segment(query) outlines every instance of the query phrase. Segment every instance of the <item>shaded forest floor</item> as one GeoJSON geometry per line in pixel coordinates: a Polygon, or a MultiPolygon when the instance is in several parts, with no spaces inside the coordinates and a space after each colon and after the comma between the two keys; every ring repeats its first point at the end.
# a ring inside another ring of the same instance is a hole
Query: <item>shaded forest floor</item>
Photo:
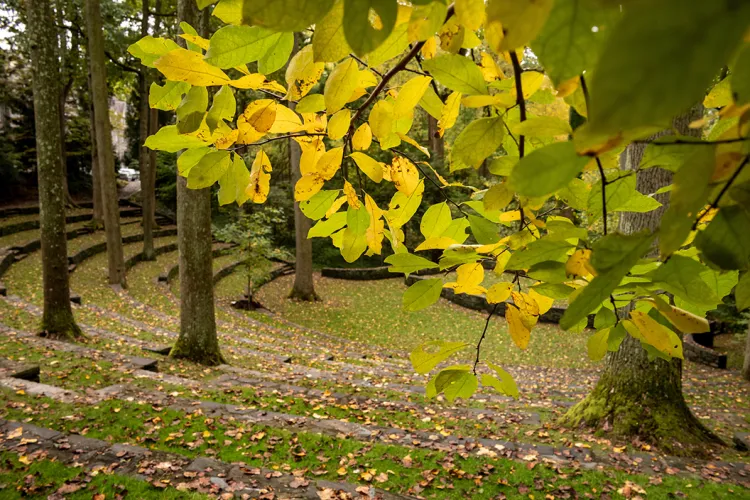
{"type": "MultiPolygon", "coordinates": [[[[323,301],[309,305],[286,300],[292,277],[279,278],[262,289],[257,298],[275,314],[236,311],[229,303],[241,296],[245,282],[240,269],[216,283],[217,315],[221,346],[229,364],[209,369],[156,354],[174,342],[179,328],[178,281],[160,282],[178,262],[174,235],[155,240],[163,252],[155,262],[137,262],[128,272],[129,291],[115,291],[105,283],[106,255],[93,253],[71,272],[71,288],[82,299],[74,311],[88,338],[74,345],[34,337],[42,307],[39,251],[17,256],[2,277],[8,296],[0,299],[1,372],[0,383],[0,498],[26,496],[64,498],[199,498],[205,496],[260,498],[398,498],[403,495],[431,498],[675,498],[726,498],[747,496],[750,482],[750,457],[727,446],[710,462],[665,458],[641,442],[612,442],[603,437],[557,428],[555,418],[586,394],[597,378],[597,367],[586,358],[587,333],[569,334],[552,325],[539,325],[526,352],[513,347],[502,318],[492,320],[484,356],[511,371],[520,386],[521,398],[514,400],[484,391],[465,403],[424,399],[425,377],[412,373],[407,352],[422,341],[441,338],[475,343],[486,317],[444,301],[429,309],[411,314],[401,311],[402,280],[354,282],[316,278],[316,288],[323,301]],[[39,366],[39,383],[9,377],[21,367],[39,366]]],[[[687,363],[684,390],[694,412],[729,443],[734,433],[750,431],[750,389],[733,370],[718,370],[687,363]]],[[[81,235],[69,241],[69,256],[105,241],[101,232],[81,235]]],[[[0,258],[12,247],[39,237],[34,230],[0,237],[0,258]]],[[[235,254],[216,255],[215,272],[239,260],[235,254]]],[[[123,220],[123,236],[139,234],[136,216],[123,220]]],[[[140,242],[124,245],[126,259],[140,253],[140,242]]],[[[0,226],[16,223],[9,217],[0,226]]]]}

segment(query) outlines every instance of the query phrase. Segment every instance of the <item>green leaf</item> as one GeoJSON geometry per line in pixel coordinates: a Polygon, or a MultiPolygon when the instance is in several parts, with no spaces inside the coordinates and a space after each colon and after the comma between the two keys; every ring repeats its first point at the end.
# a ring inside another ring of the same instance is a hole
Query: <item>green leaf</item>
{"type": "Polygon", "coordinates": [[[732,68],[731,83],[731,90],[737,105],[742,105],[750,102],[750,45],[746,43],[737,58],[732,68]]]}
{"type": "Polygon", "coordinates": [[[430,206],[422,217],[420,224],[420,233],[427,239],[433,237],[439,237],[448,227],[452,221],[450,209],[446,202],[443,202],[430,206]]]}
{"type": "Polygon", "coordinates": [[[589,358],[594,361],[598,361],[603,359],[608,349],[608,340],[610,328],[602,328],[594,334],[590,336],[587,342],[587,347],[589,358]]]}
{"type": "Polygon", "coordinates": [[[461,264],[477,262],[480,258],[479,254],[477,254],[474,248],[468,247],[459,247],[457,248],[451,248],[444,250],[439,262],[441,271],[442,270],[461,264]]]}
{"type": "Polygon", "coordinates": [[[537,117],[532,117],[522,122],[518,122],[511,127],[512,132],[516,135],[522,135],[528,137],[552,137],[572,134],[572,130],[568,122],[553,116],[541,116],[537,117]]]}
{"type": "Polygon", "coordinates": [[[325,110],[325,100],[323,95],[319,94],[310,94],[301,99],[297,104],[294,110],[299,113],[310,113],[321,112],[325,110]]]}
{"type": "Polygon", "coordinates": [[[447,6],[444,2],[438,1],[434,1],[421,5],[415,5],[412,10],[411,17],[408,28],[409,42],[423,41],[435,35],[436,32],[440,30],[446,20],[447,6]]]}
{"type": "Polygon", "coordinates": [[[410,354],[410,360],[415,371],[420,374],[427,374],[439,364],[469,346],[469,344],[462,342],[429,341],[415,348],[410,354]]]}
{"type": "Polygon", "coordinates": [[[546,239],[553,240],[565,240],[575,238],[581,240],[586,240],[588,237],[588,232],[586,228],[577,226],[567,220],[550,218],[546,222],[546,228],[548,232],[546,239]]]}
{"type": "Polygon", "coordinates": [[[729,270],[736,269],[748,269],[750,262],[750,217],[746,211],[736,205],[720,209],[707,228],[699,233],[694,242],[705,258],[721,269],[729,270]]]}
{"type": "Polygon", "coordinates": [[[486,83],[478,66],[469,58],[460,55],[452,54],[445,54],[434,58],[423,61],[423,66],[438,82],[452,90],[470,95],[481,94],[488,94],[486,83]]]}
{"type": "Polygon", "coordinates": [[[736,306],[739,312],[749,308],[750,308],[750,272],[744,272],[740,278],[735,289],[735,294],[736,306]]]}
{"type": "MultiPolygon", "coordinates": [[[[636,188],[636,175],[632,174],[627,174],[615,180],[609,180],[606,189],[607,212],[614,212],[625,211],[643,213],[652,211],[661,206],[661,203],[651,197],[641,193],[636,188]]],[[[602,197],[601,192],[602,184],[600,180],[593,186],[588,194],[588,214],[594,220],[598,219],[602,214],[602,197]]]]}
{"type": "Polygon", "coordinates": [[[336,62],[347,56],[351,51],[345,37],[343,21],[344,17],[344,1],[337,1],[333,7],[323,19],[316,24],[312,39],[314,62],[336,62]]]}
{"type": "Polygon", "coordinates": [[[235,154],[232,162],[224,175],[219,179],[220,189],[218,195],[219,205],[226,205],[235,202],[240,206],[248,200],[250,195],[246,194],[246,189],[250,182],[250,173],[247,168],[244,161],[240,155],[235,154]]]}
{"type": "Polygon", "coordinates": [[[149,100],[149,106],[153,109],[157,109],[165,111],[172,111],[176,110],[182,100],[182,96],[190,90],[191,86],[184,82],[166,81],[163,87],[154,82],[150,85],[149,100]]]}
{"type": "Polygon", "coordinates": [[[150,36],[145,36],[135,43],[129,46],[127,50],[132,55],[140,60],[142,64],[148,67],[154,68],[154,62],[161,57],[172,50],[178,49],[181,47],[172,40],[167,38],[157,38],[150,36]]]}
{"type": "Polygon", "coordinates": [[[437,264],[423,257],[409,253],[404,252],[388,256],[385,260],[386,263],[390,264],[389,272],[398,273],[402,273],[406,275],[425,269],[438,268],[437,264]]]}
{"type": "Polygon", "coordinates": [[[441,118],[443,104],[441,100],[432,88],[433,87],[428,87],[428,88],[423,95],[418,105],[423,108],[429,115],[438,120],[441,118]]]}
{"type": "Polygon", "coordinates": [[[435,389],[438,394],[443,392],[447,400],[452,403],[458,397],[465,399],[470,398],[476,391],[478,387],[478,381],[475,375],[471,373],[469,365],[461,365],[450,367],[443,370],[435,377],[435,389]]]}
{"type": "Polygon", "coordinates": [[[499,366],[489,362],[486,362],[488,366],[497,373],[498,378],[485,374],[482,375],[482,384],[493,387],[502,394],[518,399],[519,393],[518,388],[514,379],[509,373],[499,366]]]}
{"type": "Polygon", "coordinates": [[[341,248],[341,253],[345,260],[350,263],[358,259],[367,248],[367,243],[365,234],[370,223],[370,216],[365,207],[363,206],[356,210],[350,206],[347,212],[347,226],[343,235],[343,244],[341,248]]]}
{"type": "MultiPolygon", "coordinates": [[[[277,63],[280,57],[277,48],[284,49],[287,45],[291,54],[291,47],[288,34],[280,33],[257,26],[233,26],[229,25],[219,29],[211,38],[209,48],[204,58],[208,63],[223,69],[231,68],[252,62],[258,61],[270,53],[265,64],[277,63]]],[[[280,68],[286,62],[286,58],[283,63],[276,69],[280,68]]],[[[291,39],[293,44],[293,35],[291,39]]]]}
{"type": "Polygon", "coordinates": [[[177,121],[177,128],[180,134],[185,134],[192,133],[200,128],[208,106],[208,92],[206,87],[195,86],[191,88],[183,99],[176,111],[177,121]]]}
{"type": "Polygon", "coordinates": [[[201,148],[187,149],[178,156],[177,161],[178,172],[180,176],[187,177],[190,170],[207,154],[213,150],[208,147],[199,147],[201,148]]]}
{"type": "Polygon", "coordinates": [[[606,307],[601,307],[597,313],[594,320],[594,328],[599,329],[611,327],[617,323],[617,319],[614,312],[606,307]]]}
{"type": "Polygon", "coordinates": [[[665,290],[685,300],[699,305],[703,304],[711,306],[719,302],[719,298],[701,277],[701,273],[709,269],[706,266],[691,258],[680,255],[673,255],[666,263],[646,275],[656,284],[665,290]]]}
{"type": "Polygon", "coordinates": [[[576,178],[591,159],[585,156],[578,155],[572,142],[567,141],[555,143],[533,151],[518,162],[511,173],[510,184],[519,194],[531,197],[537,197],[546,196],[566,186],[572,179],[576,178]]]}
{"type": "MultiPolygon", "coordinates": [[[[649,249],[655,235],[640,233],[626,236],[617,234],[611,234],[600,239],[598,243],[604,241],[598,249],[595,245],[592,255],[592,263],[598,252],[603,252],[602,248],[613,249],[618,245],[610,244],[611,242],[619,244],[619,251],[616,258],[613,252],[607,251],[605,255],[598,256],[601,268],[607,270],[597,275],[575,298],[569,305],[560,322],[560,327],[567,330],[582,321],[604,301],[609,297],[629,270],[649,249]],[[615,258],[619,259],[614,262],[615,258]]],[[[601,269],[596,266],[597,272],[601,269]]]]}
{"type": "Polygon", "coordinates": [[[542,283],[532,287],[533,290],[542,295],[558,300],[566,299],[575,289],[567,285],[560,283],[542,283]]]}
{"type": "Polygon", "coordinates": [[[563,262],[567,260],[567,253],[575,246],[566,241],[557,240],[549,240],[547,237],[531,242],[525,249],[514,252],[506,265],[506,269],[513,270],[523,270],[528,269],[536,264],[547,261],[563,262]]]}
{"type": "Polygon", "coordinates": [[[472,121],[462,131],[456,139],[451,150],[451,163],[450,168],[451,172],[470,167],[479,168],[484,160],[492,154],[502,143],[505,134],[502,118],[498,116],[491,118],[483,118],[472,121]]]}
{"type": "Polygon", "coordinates": [[[337,212],[327,219],[318,221],[309,231],[307,237],[308,239],[316,237],[327,237],[346,226],[347,218],[347,212],[337,212]]]}
{"type": "MultiPolygon", "coordinates": [[[[572,208],[578,210],[587,211],[588,207],[588,200],[591,189],[586,182],[579,178],[575,178],[564,188],[558,191],[558,196],[562,199],[572,208]]],[[[600,209],[598,213],[602,213],[600,209]]],[[[601,201],[601,196],[599,198],[601,201]]]]}
{"type": "Polygon", "coordinates": [[[335,0],[242,0],[242,16],[243,24],[263,26],[274,31],[285,31],[292,32],[304,30],[322,18],[333,6],[335,0]]]}
{"type": "Polygon", "coordinates": [[[221,120],[233,120],[236,112],[236,100],[233,92],[231,88],[227,86],[222,86],[220,90],[214,95],[213,101],[206,117],[206,122],[212,132],[218,125],[221,120]]]}
{"type": "Polygon", "coordinates": [[[622,322],[617,324],[617,325],[610,329],[607,341],[607,350],[610,352],[617,352],[622,342],[627,335],[627,332],[624,327],[622,322]]]}
{"type": "Polygon", "coordinates": [[[408,28],[408,23],[403,23],[396,26],[387,38],[376,48],[372,52],[368,53],[365,59],[367,63],[370,67],[376,67],[391,59],[401,55],[409,46],[407,30],[408,28]]]}
{"type": "Polygon", "coordinates": [[[232,162],[229,151],[215,151],[207,154],[193,167],[191,168],[187,177],[187,187],[191,189],[201,189],[210,187],[220,179],[225,173],[232,162]]]}
{"type": "Polygon", "coordinates": [[[639,169],[644,169],[657,166],[674,172],[702,148],[708,147],[701,145],[694,146],[681,143],[674,144],[675,141],[680,141],[701,142],[699,138],[688,136],[665,136],[647,145],[640,163],[639,169]]]}
{"type": "Polygon", "coordinates": [[[330,115],[338,111],[346,104],[353,93],[359,85],[359,70],[357,60],[350,58],[336,66],[329,76],[325,84],[324,95],[327,113],[330,115]]]}
{"type": "Polygon", "coordinates": [[[299,203],[300,209],[307,218],[314,220],[318,220],[324,217],[329,208],[331,207],[341,191],[337,190],[321,190],[309,199],[299,203]]]}
{"type": "Polygon", "coordinates": [[[690,233],[697,216],[705,204],[711,190],[709,186],[716,162],[715,155],[715,148],[704,146],[702,150],[695,152],[677,172],[674,176],[673,182],[674,186],[671,192],[669,205],[662,217],[660,228],[659,245],[661,256],[666,257],[681,247],[690,233]]]}
{"type": "Polygon", "coordinates": [[[279,33],[280,35],[270,48],[258,59],[258,72],[265,75],[268,75],[284,67],[288,62],[294,47],[294,34],[290,32],[279,33]]]}
{"type": "Polygon", "coordinates": [[[536,280],[551,284],[560,284],[570,280],[567,276],[564,262],[544,261],[534,265],[526,272],[528,276],[536,280]]]}
{"type": "Polygon", "coordinates": [[[395,26],[398,10],[397,0],[344,0],[344,15],[343,20],[344,32],[347,42],[355,54],[360,57],[374,50],[387,39],[395,26]],[[371,24],[370,10],[376,13],[380,21],[378,28],[371,24]]]}
{"type": "Polygon", "coordinates": [[[586,70],[591,70],[596,63],[607,36],[620,16],[618,10],[589,0],[556,0],[548,19],[541,32],[532,44],[533,51],[538,56],[545,71],[556,85],[562,82],[578,76],[586,70]],[[596,31],[591,28],[597,27],[596,31]]]}
{"type": "Polygon", "coordinates": [[[466,232],[466,228],[469,227],[469,223],[467,219],[463,217],[456,219],[452,220],[449,225],[441,235],[442,237],[446,237],[455,240],[458,244],[462,244],[467,240],[468,236],[466,232]]]}
{"type": "Polygon", "coordinates": [[[505,177],[510,176],[513,169],[520,159],[518,156],[502,156],[494,159],[490,165],[489,169],[492,174],[505,177]]]}
{"type": "Polygon", "coordinates": [[[442,279],[427,279],[419,280],[410,286],[404,294],[403,299],[403,309],[410,312],[421,310],[433,304],[440,298],[443,284],[442,279]]]}
{"type": "Polygon", "coordinates": [[[197,148],[210,145],[208,143],[196,137],[178,134],[177,125],[163,126],[156,134],[148,137],[144,145],[146,147],[153,150],[163,151],[175,153],[183,149],[197,148]]]}
{"type": "Polygon", "coordinates": [[[613,133],[642,126],[666,123],[694,104],[701,101],[712,79],[727,62],[735,48],[740,42],[750,20],[750,3],[724,0],[708,1],[663,0],[658,2],[632,2],[623,7],[624,15],[621,21],[615,25],[599,58],[590,83],[590,124],[602,133],[613,133]]]}
{"type": "Polygon", "coordinates": [[[480,244],[492,244],[496,243],[500,240],[499,229],[498,225],[482,217],[473,215],[469,215],[468,218],[472,234],[477,242],[480,244]]]}

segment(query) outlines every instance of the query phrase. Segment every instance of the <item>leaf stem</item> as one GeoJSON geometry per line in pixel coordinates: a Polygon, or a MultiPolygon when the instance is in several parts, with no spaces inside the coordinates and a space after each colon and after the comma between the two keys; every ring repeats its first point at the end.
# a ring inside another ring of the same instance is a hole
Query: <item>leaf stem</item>
{"type": "Polygon", "coordinates": [[[487,317],[482,334],[477,344],[476,349],[476,356],[475,361],[473,367],[473,373],[476,377],[477,371],[477,366],[479,362],[480,358],[481,345],[486,336],[490,320],[496,311],[499,304],[500,303],[496,303],[492,309],[487,317]]]}

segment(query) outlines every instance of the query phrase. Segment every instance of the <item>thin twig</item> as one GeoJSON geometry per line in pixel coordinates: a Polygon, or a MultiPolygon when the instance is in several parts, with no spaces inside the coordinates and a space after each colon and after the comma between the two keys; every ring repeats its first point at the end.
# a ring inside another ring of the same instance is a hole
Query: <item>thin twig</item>
{"type": "Polygon", "coordinates": [[[500,303],[496,303],[492,309],[487,317],[483,331],[481,336],[477,344],[476,349],[476,358],[473,367],[473,372],[476,376],[476,371],[480,358],[480,352],[482,343],[485,338],[488,329],[489,323],[497,308],[500,303]]]}
{"type": "Polygon", "coordinates": [[[689,145],[710,146],[724,144],[729,144],[750,141],[750,137],[743,137],[739,138],[725,139],[713,141],[693,141],[681,139],[677,139],[668,141],[661,141],[657,139],[651,140],[646,139],[644,140],[637,140],[631,142],[634,144],[644,144],[649,145],[651,144],[663,146],[678,145],[689,145]]]}
{"type": "Polygon", "coordinates": [[[280,135],[275,137],[263,140],[240,146],[241,147],[259,146],[268,143],[278,140],[296,137],[317,136],[326,136],[326,133],[310,133],[306,132],[304,133],[292,133],[280,135]]]}
{"type": "Polygon", "coordinates": [[[750,156],[745,156],[744,160],[738,167],[723,187],[711,204],[709,208],[700,214],[693,224],[691,229],[695,231],[700,223],[710,211],[717,208],[722,198],[739,176],[744,167],[747,165],[750,160],[750,156]]]}
{"type": "Polygon", "coordinates": [[[361,59],[354,54],[350,52],[349,56],[364,66],[377,75],[382,79],[384,76],[382,73],[368,65],[365,61],[361,59]]]}
{"type": "MultiPolygon", "coordinates": [[[[523,70],[518,59],[516,52],[514,50],[510,52],[510,56],[514,72],[514,76],[516,89],[516,103],[519,107],[519,115],[521,123],[525,121],[527,116],[525,100],[523,95],[522,78],[522,74],[523,70]]],[[[517,144],[519,152],[519,158],[522,159],[525,154],[525,136],[520,135],[517,144]]],[[[520,225],[522,229],[525,218],[524,209],[519,199],[520,225]]]]}

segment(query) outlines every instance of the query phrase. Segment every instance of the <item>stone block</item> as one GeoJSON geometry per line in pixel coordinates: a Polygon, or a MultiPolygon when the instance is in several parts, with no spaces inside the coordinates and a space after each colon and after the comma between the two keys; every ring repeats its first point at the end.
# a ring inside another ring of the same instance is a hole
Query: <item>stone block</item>
{"type": "Polygon", "coordinates": [[[145,351],[150,352],[166,356],[171,352],[172,346],[166,345],[146,345],[141,348],[145,351]]]}

